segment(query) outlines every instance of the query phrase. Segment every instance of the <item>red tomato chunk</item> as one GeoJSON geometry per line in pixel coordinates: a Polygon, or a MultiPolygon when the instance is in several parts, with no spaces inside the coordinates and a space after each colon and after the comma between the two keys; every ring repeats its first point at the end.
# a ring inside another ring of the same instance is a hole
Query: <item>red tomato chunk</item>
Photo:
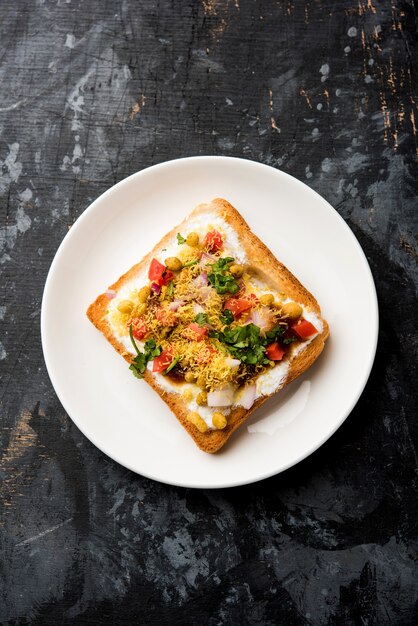
{"type": "Polygon", "coordinates": [[[291,329],[300,339],[305,340],[318,332],[318,330],[308,321],[303,319],[291,326],[291,329]]]}
{"type": "Polygon", "coordinates": [[[252,308],[254,304],[250,299],[244,298],[230,298],[226,300],[224,305],[224,309],[228,309],[233,313],[235,320],[242,313],[252,308]]]}
{"type": "Polygon", "coordinates": [[[173,355],[170,349],[164,349],[159,356],[155,357],[153,361],[153,372],[159,373],[165,371],[171,364],[173,360],[173,355]]]}
{"type": "Polygon", "coordinates": [[[162,278],[163,274],[165,271],[165,266],[155,259],[152,259],[149,269],[148,276],[150,280],[159,284],[160,279],[162,278]]]}
{"type": "Polygon", "coordinates": [[[199,326],[197,323],[190,323],[185,331],[188,338],[192,338],[197,341],[199,341],[203,339],[207,336],[208,332],[208,328],[199,326]]]}
{"type": "Polygon", "coordinates": [[[173,278],[173,274],[170,270],[166,269],[161,279],[160,280],[160,285],[167,285],[173,278]]]}
{"type": "Polygon", "coordinates": [[[132,319],[130,323],[132,324],[132,333],[135,338],[139,340],[142,340],[146,335],[148,331],[147,326],[144,320],[140,317],[137,317],[132,319]]]}
{"type": "Polygon", "coordinates": [[[223,244],[223,237],[218,231],[214,230],[207,233],[204,240],[204,245],[208,251],[208,252],[213,253],[218,251],[222,248],[223,244]]]}
{"type": "Polygon", "coordinates": [[[278,361],[282,360],[284,354],[284,350],[281,348],[277,342],[275,342],[267,346],[266,350],[266,354],[269,359],[273,361],[278,361]]]}

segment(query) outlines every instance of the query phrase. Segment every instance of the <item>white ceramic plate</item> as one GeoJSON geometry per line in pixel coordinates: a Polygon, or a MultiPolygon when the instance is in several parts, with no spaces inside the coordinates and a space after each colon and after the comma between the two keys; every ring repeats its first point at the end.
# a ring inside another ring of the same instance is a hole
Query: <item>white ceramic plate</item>
{"type": "Polygon", "coordinates": [[[227,157],[194,157],[167,162],[136,173],[105,192],[82,215],[67,234],[54,259],[45,285],[41,323],[43,349],[50,378],[65,409],[81,431],[100,449],[119,463],[140,474],[166,483],[190,487],[227,487],[254,482],[287,469],[311,454],[333,434],[354,407],[367,381],[375,355],[378,330],[378,309],[374,283],[368,264],[357,240],[340,216],[322,197],[291,176],[259,163],[227,157]],[[252,229],[317,298],[330,325],[330,337],[321,356],[311,369],[270,400],[235,434],[220,453],[211,455],[201,452],[167,407],[147,384],[134,378],[125,362],[87,319],[85,311],[93,300],[146,253],[196,205],[216,197],[225,197],[242,213],[252,229]]]}

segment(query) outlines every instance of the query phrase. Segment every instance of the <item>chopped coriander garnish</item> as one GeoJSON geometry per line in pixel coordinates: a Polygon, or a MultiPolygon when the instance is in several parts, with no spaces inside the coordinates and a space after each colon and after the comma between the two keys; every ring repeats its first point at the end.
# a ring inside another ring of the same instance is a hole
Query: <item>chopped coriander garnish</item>
{"type": "Polygon", "coordinates": [[[267,343],[267,339],[261,336],[259,327],[251,323],[244,326],[231,327],[227,328],[222,332],[214,331],[209,331],[209,337],[217,338],[228,350],[231,355],[238,359],[243,363],[250,365],[268,365],[269,361],[265,354],[265,346],[267,343]]]}
{"type": "Polygon", "coordinates": [[[296,341],[297,341],[297,337],[293,336],[292,337],[286,338],[283,341],[284,344],[287,345],[288,345],[296,341]]]}
{"type": "Polygon", "coordinates": [[[200,325],[198,326],[203,326],[203,324],[208,323],[208,318],[207,314],[201,312],[197,314],[194,321],[198,323],[200,325]]]}
{"type": "Polygon", "coordinates": [[[180,233],[177,233],[177,237],[178,245],[182,245],[183,244],[187,241],[186,240],[180,233]]]}
{"type": "Polygon", "coordinates": [[[175,358],[165,371],[164,374],[166,374],[170,372],[177,364],[180,360],[180,357],[179,356],[175,358]]]}
{"type": "Polygon", "coordinates": [[[234,320],[234,316],[231,310],[227,309],[225,309],[223,314],[221,315],[220,316],[220,321],[224,324],[228,325],[232,323],[234,320]]]}
{"type": "Polygon", "coordinates": [[[163,248],[162,251],[166,251],[167,249],[168,248],[163,248]]]}
{"type": "Polygon", "coordinates": [[[266,333],[266,338],[271,342],[277,341],[284,333],[286,331],[287,327],[286,325],[280,325],[275,327],[271,330],[267,332],[266,333]]]}
{"type": "Polygon", "coordinates": [[[220,258],[211,266],[211,270],[208,274],[208,279],[210,283],[215,289],[218,294],[222,294],[229,293],[234,294],[239,291],[239,286],[234,277],[229,271],[229,266],[235,259],[231,257],[223,257],[225,258],[220,258]]]}
{"type": "Polygon", "coordinates": [[[142,378],[147,366],[148,362],[161,354],[161,347],[157,346],[155,341],[151,339],[145,342],[144,348],[144,352],[141,352],[138,347],[133,336],[132,329],[132,324],[129,325],[129,335],[133,346],[137,355],[133,360],[129,368],[137,378],[142,378]]]}
{"type": "Polygon", "coordinates": [[[194,265],[198,263],[198,259],[195,259],[191,261],[184,264],[183,263],[183,267],[189,267],[194,265]]]}

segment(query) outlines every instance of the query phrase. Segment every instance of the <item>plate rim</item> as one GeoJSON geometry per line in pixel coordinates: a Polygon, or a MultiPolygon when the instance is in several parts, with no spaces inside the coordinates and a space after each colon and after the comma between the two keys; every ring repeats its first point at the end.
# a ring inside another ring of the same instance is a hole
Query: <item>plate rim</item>
{"type": "Polygon", "coordinates": [[[87,206],[63,238],[54,255],[46,277],[42,298],[40,322],[42,351],[48,375],[55,393],[68,416],[87,439],[104,454],[122,466],[140,476],[165,484],[178,487],[198,489],[223,489],[253,484],[282,473],[299,463],[311,455],[329,440],[342,425],[352,412],[363,392],[370,377],[376,355],[379,332],[379,306],[376,287],[371,269],[364,251],[354,233],[340,214],[321,194],[297,178],[273,166],[246,158],[218,155],[196,155],[170,159],[144,168],[129,175],[107,189],[87,206]],[[249,479],[226,481],[222,484],[202,483],[198,484],[166,479],[162,479],[149,471],[139,471],[130,464],[122,460],[115,454],[111,454],[97,443],[94,436],[87,435],[84,428],[68,409],[63,400],[59,382],[55,376],[48,354],[46,320],[52,280],[57,265],[72,237],[83,225],[88,216],[96,210],[96,206],[110,195],[128,184],[133,180],[147,174],[151,170],[156,171],[187,162],[204,161],[226,161],[249,165],[259,169],[268,169],[316,195],[328,210],[332,212],[347,233],[362,259],[369,286],[373,311],[372,327],[374,334],[363,378],[349,405],[323,438],[309,447],[294,459],[279,469],[268,471],[249,479]]]}

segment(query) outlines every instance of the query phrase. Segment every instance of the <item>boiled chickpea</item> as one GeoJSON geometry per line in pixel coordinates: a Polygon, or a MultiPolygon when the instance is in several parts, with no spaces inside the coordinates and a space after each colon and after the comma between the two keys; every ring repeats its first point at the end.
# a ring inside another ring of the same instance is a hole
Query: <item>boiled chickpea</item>
{"type": "Polygon", "coordinates": [[[148,299],[151,294],[151,290],[149,286],[143,286],[138,293],[138,298],[139,302],[144,303],[148,299]]]}
{"type": "Polygon", "coordinates": [[[199,236],[196,232],[192,232],[187,236],[186,241],[187,245],[188,245],[192,247],[197,247],[199,244],[199,236]]]}
{"type": "Polygon", "coordinates": [[[136,315],[142,315],[146,312],[147,308],[147,307],[146,303],[140,303],[135,307],[135,311],[136,315]]]}
{"type": "Polygon", "coordinates": [[[229,268],[230,273],[237,278],[243,277],[242,276],[244,272],[244,269],[242,265],[234,264],[232,264],[229,268]]]}
{"type": "Polygon", "coordinates": [[[260,297],[260,303],[264,306],[270,306],[274,304],[274,296],[271,294],[265,294],[260,297]]]}
{"type": "Polygon", "coordinates": [[[212,422],[213,426],[217,429],[223,429],[225,428],[227,424],[227,420],[225,416],[222,413],[218,412],[214,412],[212,418],[212,422]]]}
{"type": "Polygon", "coordinates": [[[167,268],[171,271],[179,271],[182,269],[183,265],[180,259],[176,257],[170,257],[165,260],[165,264],[167,268]]]}
{"type": "Polygon", "coordinates": [[[128,314],[132,312],[134,305],[130,300],[122,300],[117,306],[118,311],[122,312],[120,313],[128,314]]]}
{"type": "Polygon", "coordinates": [[[206,423],[200,415],[196,412],[192,412],[188,413],[187,418],[191,423],[193,423],[200,432],[203,433],[207,431],[208,427],[206,423]]]}
{"type": "Polygon", "coordinates": [[[301,316],[303,312],[302,307],[298,304],[294,302],[289,302],[282,305],[281,308],[281,312],[282,316],[290,320],[290,321],[294,321],[298,320],[301,316]]]}
{"type": "Polygon", "coordinates": [[[184,377],[186,382],[191,383],[195,383],[196,381],[197,380],[195,375],[191,372],[186,372],[184,377]]]}
{"type": "Polygon", "coordinates": [[[206,387],[206,379],[204,375],[199,375],[196,382],[197,382],[197,385],[204,390],[206,387]]]}
{"type": "Polygon", "coordinates": [[[205,406],[207,403],[207,394],[205,391],[201,391],[196,398],[196,401],[199,406],[205,406]]]}

